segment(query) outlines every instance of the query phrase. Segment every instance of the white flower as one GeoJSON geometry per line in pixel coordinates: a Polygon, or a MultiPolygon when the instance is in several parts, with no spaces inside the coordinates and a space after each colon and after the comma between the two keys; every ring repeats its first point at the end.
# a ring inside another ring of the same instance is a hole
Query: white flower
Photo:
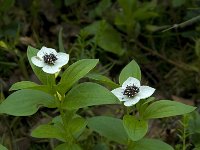
{"type": "Polygon", "coordinates": [[[129,77],[122,85],[122,87],[117,88],[111,91],[120,101],[124,101],[124,105],[127,106],[131,106],[135,104],[141,100],[139,99],[145,99],[149,97],[154,93],[155,89],[151,87],[147,86],[141,86],[139,80],[133,77],[129,77]]]}
{"type": "Polygon", "coordinates": [[[37,66],[42,68],[43,71],[49,74],[55,74],[55,73],[60,71],[61,67],[68,63],[69,59],[69,54],[63,53],[61,52],[57,53],[55,49],[49,48],[43,46],[39,52],[38,50],[37,56],[33,56],[31,59],[32,63],[37,66]]]}

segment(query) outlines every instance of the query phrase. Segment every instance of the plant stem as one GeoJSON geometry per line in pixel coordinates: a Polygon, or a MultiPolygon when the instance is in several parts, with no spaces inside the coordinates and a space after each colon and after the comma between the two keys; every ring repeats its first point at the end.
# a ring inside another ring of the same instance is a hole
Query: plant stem
{"type": "Polygon", "coordinates": [[[125,107],[126,109],[126,114],[129,115],[131,111],[129,107],[125,107]]]}
{"type": "Polygon", "coordinates": [[[162,55],[156,50],[151,49],[145,46],[141,43],[137,41],[134,41],[136,45],[137,45],[144,50],[151,53],[151,54],[156,56],[162,59],[168,63],[173,65],[176,66],[176,67],[186,71],[192,71],[198,73],[199,73],[199,70],[196,68],[192,67],[187,64],[183,63],[178,63],[173,60],[170,59],[162,55]]]}
{"type": "Polygon", "coordinates": [[[64,100],[62,95],[61,98],[59,98],[58,93],[57,91],[55,95],[56,95],[56,100],[59,102],[58,107],[60,114],[63,124],[64,128],[64,132],[65,132],[67,136],[65,137],[66,141],[68,141],[70,143],[74,142],[72,141],[74,140],[71,132],[68,128],[68,123],[64,110],[63,111],[62,107],[64,100]]]}
{"type": "Polygon", "coordinates": [[[30,79],[29,78],[25,64],[24,59],[24,57],[20,55],[19,64],[20,69],[22,72],[22,73],[26,80],[30,79]]]}
{"type": "Polygon", "coordinates": [[[164,30],[161,32],[165,32],[174,28],[177,28],[175,29],[179,28],[183,28],[192,24],[200,20],[200,15],[197,16],[192,18],[186,21],[179,24],[175,24],[171,27],[164,30]]]}
{"type": "Polygon", "coordinates": [[[183,138],[182,137],[183,141],[181,142],[183,142],[183,146],[182,150],[186,150],[186,116],[184,114],[183,119],[183,136],[182,134],[183,138]]]}
{"type": "Polygon", "coordinates": [[[61,96],[61,100],[59,97],[57,92],[57,90],[55,94],[56,98],[56,101],[59,102],[58,107],[60,113],[64,126],[67,124],[65,117],[64,110],[62,108],[63,103],[63,99],[61,96]]]}

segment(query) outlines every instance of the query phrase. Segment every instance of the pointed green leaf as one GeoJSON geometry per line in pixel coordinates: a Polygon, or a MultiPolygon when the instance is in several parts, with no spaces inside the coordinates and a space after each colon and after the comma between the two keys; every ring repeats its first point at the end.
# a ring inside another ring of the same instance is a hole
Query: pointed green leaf
{"type": "Polygon", "coordinates": [[[0,144],[0,150],[9,150],[7,148],[0,144]]]}
{"type": "Polygon", "coordinates": [[[104,136],[110,140],[115,141],[121,144],[127,144],[128,140],[128,136],[125,131],[123,125],[122,120],[116,118],[104,116],[100,116],[96,117],[93,117],[88,119],[88,124],[89,128],[90,128],[98,133],[103,136],[104,136]]]}
{"type": "Polygon", "coordinates": [[[55,77],[55,75],[45,73],[42,69],[42,68],[36,66],[32,63],[31,59],[32,57],[37,55],[38,50],[30,46],[29,45],[27,52],[28,59],[31,66],[34,72],[38,78],[43,84],[47,84],[50,83],[48,84],[54,83],[55,77]]]}
{"type": "Polygon", "coordinates": [[[82,150],[82,149],[79,145],[75,144],[71,144],[65,143],[60,145],[59,145],[54,149],[57,150],[82,150]]]}
{"type": "Polygon", "coordinates": [[[133,16],[133,12],[136,10],[137,6],[137,0],[118,0],[119,5],[121,6],[123,10],[125,15],[128,15],[130,17],[132,13],[133,16]]]}
{"type": "Polygon", "coordinates": [[[37,90],[23,89],[25,90],[20,90],[13,93],[4,100],[0,105],[0,113],[3,113],[16,116],[28,116],[33,114],[36,113],[39,108],[40,107],[42,106],[52,108],[56,106],[54,100],[54,98],[50,95],[46,93],[37,90]]]}
{"type": "Polygon", "coordinates": [[[124,53],[124,49],[122,47],[122,40],[120,34],[108,23],[104,20],[102,21],[97,21],[90,25],[84,28],[83,30],[90,34],[94,35],[94,42],[96,42],[96,44],[104,50],[118,55],[120,56],[121,55],[124,53]]]}
{"type": "Polygon", "coordinates": [[[107,77],[99,74],[96,74],[92,73],[85,76],[87,77],[94,80],[98,81],[98,82],[106,85],[112,88],[113,89],[117,88],[120,86],[114,82],[107,77]]]}
{"type": "Polygon", "coordinates": [[[155,97],[148,97],[150,98],[140,100],[140,102],[136,104],[136,107],[139,112],[140,116],[143,116],[143,114],[148,106],[150,105],[148,104],[155,100],[155,97]]]}
{"type": "Polygon", "coordinates": [[[39,126],[35,129],[32,131],[31,135],[32,137],[41,138],[55,138],[61,141],[65,141],[64,135],[62,130],[59,128],[53,125],[41,125],[39,126]]]}
{"type": "Polygon", "coordinates": [[[14,84],[13,84],[9,90],[9,91],[16,90],[24,89],[36,86],[37,86],[39,85],[35,83],[30,81],[20,81],[22,82],[18,82],[14,84]]]}
{"type": "Polygon", "coordinates": [[[141,80],[141,71],[139,65],[135,62],[137,61],[133,60],[131,62],[124,67],[119,76],[119,81],[120,85],[122,85],[124,81],[128,79],[129,77],[133,77],[139,79],[137,80],[141,80]]]}
{"type": "Polygon", "coordinates": [[[129,138],[133,141],[137,141],[144,137],[148,130],[148,122],[144,120],[140,120],[133,116],[127,115],[126,114],[123,118],[123,124],[127,134],[128,134],[129,138]]]}
{"type": "Polygon", "coordinates": [[[145,20],[155,17],[159,16],[157,15],[159,14],[155,12],[152,10],[156,7],[157,3],[155,1],[151,1],[151,2],[144,3],[138,7],[138,9],[134,11],[133,15],[131,16],[137,20],[141,21],[145,20]]]}
{"type": "Polygon", "coordinates": [[[63,94],[69,90],[73,85],[76,82],[83,77],[91,70],[95,67],[98,62],[98,60],[96,59],[85,59],[78,61],[71,65],[66,69],[62,75],[62,77],[60,83],[58,84],[58,88],[59,92],[63,94]]]}
{"type": "Polygon", "coordinates": [[[161,101],[157,101],[149,105],[146,109],[143,115],[143,116],[145,119],[158,118],[168,117],[173,116],[186,114],[191,112],[195,110],[197,108],[192,106],[187,105],[177,102],[169,100],[159,100],[161,101]]]}
{"type": "Polygon", "coordinates": [[[111,52],[120,56],[124,53],[124,49],[122,47],[122,41],[120,35],[111,25],[104,21],[103,20],[100,24],[100,25],[98,29],[99,29],[95,37],[95,39],[99,47],[100,47],[106,51],[111,52]]]}
{"type": "Polygon", "coordinates": [[[75,117],[77,118],[73,118],[69,123],[69,127],[68,127],[71,132],[75,138],[79,137],[80,135],[84,130],[87,124],[86,120],[85,119],[80,117],[75,117]]]}
{"type": "Polygon", "coordinates": [[[107,104],[117,104],[118,102],[118,100],[109,90],[102,86],[95,83],[85,82],[87,83],[83,83],[76,86],[72,89],[69,92],[66,96],[64,101],[63,108],[70,109],[77,109],[89,106],[107,104]]]}
{"type": "Polygon", "coordinates": [[[16,90],[27,89],[39,90],[47,93],[52,93],[52,89],[48,88],[50,87],[46,85],[40,85],[30,81],[20,81],[22,82],[18,82],[14,84],[13,84],[9,90],[10,91],[16,90]]]}
{"type": "Polygon", "coordinates": [[[96,5],[95,12],[98,16],[102,16],[103,12],[104,12],[112,5],[111,0],[103,0],[99,2],[98,5],[97,7],[96,5]]]}
{"type": "Polygon", "coordinates": [[[83,27],[83,31],[84,31],[91,35],[96,35],[98,31],[101,21],[97,21],[93,22],[92,24],[90,24],[84,28],[83,27]]]}
{"type": "Polygon", "coordinates": [[[133,142],[128,148],[128,150],[174,150],[171,146],[166,143],[165,143],[162,141],[155,139],[149,139],[145,138],[143,139],[139,140],[141,141],[133,142]]]}

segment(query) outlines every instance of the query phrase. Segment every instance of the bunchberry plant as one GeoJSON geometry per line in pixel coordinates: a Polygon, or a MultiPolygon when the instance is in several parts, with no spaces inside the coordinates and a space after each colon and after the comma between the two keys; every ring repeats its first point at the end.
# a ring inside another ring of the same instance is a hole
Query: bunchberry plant
{"type": "Polygon", "coordinates": [[[42,82],[39,84],[28,81],[23,81],[13,84],[9,91],[15,91],[0,104],[0,113],[16,116],[30,116],[37,112],[40,107],[44,107],[57,109],[59,112],[58,116],[54,117],[49,123],[40,125],[31,132],[31,136],[38,138],[55,138],[61,142],[55,146],[54,150],[76,150],[87,149],[87,147],[82,147],[80,136],[85,133],[86,127],[96,132],[110,140],[124,145],[125,149],[134,150],[155,150],[159,149],[166,150],[172,150],[173,148],[169,145],[159,140],[145,137],[148,131],[148,122],[150,119],[167,117],[185,114],[193,111],[195,107],[190,106],[177,102],[169,100],[163,100],[155,101],[155,98],[149,97],[154,93],[155,89],[148,86],[141,86],[141,73],[140,68],[137,63],[133,60],[122,70],[119,76],[119,84],[115,83],[105,76],[97,74],[88,74],[98,63],[98,59],[82,59],[70,65],[61,75],[61,79],[57,82],[56,78],[61,70],[61,67],[68,63],[69,59],[69,55],[62,52],[57,53],[54,49],[43,47],[39,51],[32,47],[28,47],[27,54],[31,66],[38,79],[42,82]],[[123,101],[127,110],[122,119],[105,116],[95,116],[88,118],[84,118],[77,113],[80,108],[84,108],[90,106],[108,104],[116,104],[120,105],[123,101]],[[92,82],[87,82],[79,83],[78,80],[84,77],[90,78],[111,88],[109,90],[103,86],[92,82]]]}

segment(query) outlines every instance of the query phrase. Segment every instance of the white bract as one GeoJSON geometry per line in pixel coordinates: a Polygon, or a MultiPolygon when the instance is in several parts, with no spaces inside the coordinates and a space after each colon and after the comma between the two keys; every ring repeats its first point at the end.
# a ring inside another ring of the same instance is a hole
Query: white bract
{"type": "Polygon", "coordinates": [[[122,85],[122,87],[117,88],[111,91],[120,101],[124,101],[124,105],[127,106],[131,106],[135,104],[141,100],[139,99],[145,99],[149,97],[154,93],[155,89],[151,87],[147,86],[141,86],[140,81],[137,79],[133,77],[129,77],[122,85]]]}
{"type": "Polygon", "coordinates": [[[37,66],[42,68],[43,71],[49,74],[54,74],[60,71],[61,67],[68,63],[69,59],[69,54],[63,53],[61,52],[57,53],[55,49],[49,48],[43,46],[39,52],[38,50],[37,56],[33,56],[31,59],[32,63],[37,66]]]}

